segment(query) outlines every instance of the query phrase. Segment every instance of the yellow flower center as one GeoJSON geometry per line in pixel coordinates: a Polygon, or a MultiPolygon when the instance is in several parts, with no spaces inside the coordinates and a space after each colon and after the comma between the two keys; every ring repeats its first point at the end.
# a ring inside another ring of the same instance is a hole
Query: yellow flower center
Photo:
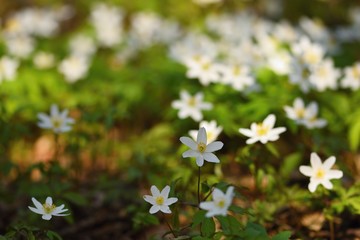
{"type": "Polygon", "coordinates": [[[302,108],[298,109],[296,109],[296,114],[298,117],[299,118],[304,118],[305,112],[306,111],[302,108]]]}
{"type": "Polygon", "coordinates": [[[164,198],[162,196],[158,196],[157,198],[156,196],[156,204],[159,205],[163,205],[164,203],[164,198]]]}
{"type": "Polygon", "coordinates": [[[257,124],[256,134],[260,136],[263,136],[267,134],[269,130],[268,126],[264,125],[261,123],[259,124],[257,124]]]}
{"type": "Polygon", "coordinates": [[[217,202],[217,206],[220,208],[224,208],[225,204],[225,200],[223,199],[217,202]]]}
{"type": "Polygon", "coordinates": [[[233,74],[236,76],[240,75],[241,71],[240,67],[238,66],[234,66],[233,70],[233,74]]]}
{"type": "Polygon", "coordinates": [[[360,79],[360,72],[359,68],[355,66],[355,67],[352,68],[352,70],[354,78],[359,79],[360,79]]]}
{"type": "Polygon", "coordinates": [[[196,106],[197,101],[196,100],[194,97],[190,97],[188,100],[188,105],[192,107],[196,106]]]}
{"type": "Polygon", "coordinates": [[[209,70],[209,69],[211,65],[210,63],[206,63],[202,64],[202,69],[205,70],[209,70]]]}
{"type": "Polygon", "coordinates": [[[43,203],[43,209],[46,214],[51,214],[54,210],[56,207],[54,204],[50,205],[45,203],[44,205],[43,203]]]}
{"type": "Polygon", "coordinates": [[[54,117],[51,119],[51,122],[53,126],[53,128],[60,128],[62,126],[63,122],[64,121],[60,118],[54,117]]]}
{"type": "Polygon", "coordinates": [[[205,152],[206,148],[206,144],[202,142],[200,142],[197,147],[198,151],[201,153],[205,152]]]}
{"type": "Polygon", "coordinates": [[[322,179],[323,179],[325,175],[325,171],[322,169],[318,169],[315,175],[317,177],[315,178],[322,179]]]}

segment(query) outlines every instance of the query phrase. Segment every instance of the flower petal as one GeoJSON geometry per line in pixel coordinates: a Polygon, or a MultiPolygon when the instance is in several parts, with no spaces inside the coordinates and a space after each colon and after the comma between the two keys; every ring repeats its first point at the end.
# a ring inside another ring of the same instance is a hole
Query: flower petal
{"type": "Polygon", "coordinates": [[[153,197],[156,197],[160,195],[160,192],[158,188],[154,185],[152,185],[150,189],[153,197]]]}
{"type": "Polygon", "coordinates": [[[197,145],[195,141],[192,139],[188,137],[181,137],[180,140],[182,143],[194,150],[198,149],[197,148],[197,145]]]}
{"type": "Polygon", "coordinates": [[[164,213],[170,214],[171,212],[170,208],[166,205],[162,205],[161,207],[160,205],[160,211],[164,213]]]}
{"type": "Polygon", "coordinates": [[[253,131],[249,129],[241,128],[239,130],[240,133],[248,137],[253,137],[255,135],[253,131]]]}
{"type": "Polygon", "coordinates": [[[169,199],[165,200],[164,204],[169,206],[170,205],[178,201],[178,198],[174,197],[170,198],[167,198],[169,199]]]}
{"type": "Polygon", "coordinates": [[[150,208],[149,213],[152,214],[153,214],[159,211],[160,210],[160,206],[156,205],[154,205],[150,208]]]}
{"type": "Polygon", "coordinates": [[[42,219],[46,220],[50,220],[52,217],[52,215],[50,214],[44,214],[43,216],[42,214],[42,219]]]}
{"type": "Polygon", "coordinates": [[[316,189],[319,184],[319,182],[317,181],[310,181],[309,185],[308,186],[309,191],[311,192],[315,192],[316,189]]]}
{"type": "Polygon", "coordinates": [[[301,166],[300,165],[299,170],[303,175],[310,177],[312,177],[313,173],[313,168],[312,168],[309,166],[301,166]]]}
{"type": "Polygon", "coordinates": [[[330,157],[324,161],[323,166],[324,169],[326,170],[330,170],[335,163],[336,159],[334,156],[332,156],[330,157]]]}
{"type": "Polygon", "coordinates": [[[206,129],[203,127],[199,129],[197,137],[197,142],[198,144],[201,143],[207,144],[207,138],[206,129]]]}
{"type": "Polygon", "coordinates": [[[202,167],[204,163],[204,157],[203,156],[199,154],[196,158],[196,164],[200,167],[202,167]]]}
{"type": "Polygon", "coordinates": [[[206,151],[207,152],[213,152],[221,149],[224,145],[221,141],[217,141],[213,142],[208,145],[207,144],[206,151]]]}
{"type": "Polygon", "coordinates": [[[183,159],[184,158],[193,157],[197,157],[199,154],[199,152],[191,149],[186,151],[182,154],[183,159]]]}
{"type": "Polygon", "coordinates": [[[215,188],[212,194],[213,200],[216,201],[225,197],[224,193],[219,189],[217,188],[215,188]]]}
{"type": "Polygon", "coordinates": [[[164,199],[167,199],[170,191],[170,185],[169,187],[168,185],[164,187],[160,194],[164,199]]]}
{"type": "Polygon", "coordinates": [[[275,124],[276,118],[274,114],[272,114],[268,115],[264,120],[263,123],[264,125],[269,127],[270,129],[273,128],[274,124],[275,124]]]}
{"type": "Polygon", "coordinates": [[[332,189],[333,188],[333,184],[328,180],[326,180],[328,179],[324,180],[321,182],[323,186],[327,189],[332,189]]]}
{"type": "Polygon", "coordinates": [[[53,203],[53,201],[51,197],[47,197],[45,202],[46,204],[51,206],[53,203]]]}
{"type": "Polygon", "coordinates": [[[28,206],[29,209],[34,212],[38,214],[42,214],[40,215],[44,214],[44,211],[41,209],[35,208],[28,206]]]}
{"type": "Polygon", "coordinates": [[[155,198],[152,196],[148,195],[144,195],[143,198],[145,201],[153,205],[156,203],[155,198]]]}
{"type": "Polygon", "coordinates": [[[207,152],[203,154],[204,159],[209,162],[217,163],[221,162],[220,161],[216,155],[212,153],[207,153],[207,152]]]}
{"type": "Polygon", "coordinates": [[[200,208],[206,210],[210,210],[214,208],[215,208],[214,202],[210,201],[206,202],[201,202],[199,206],[200,208]]]}
{"type": "Polygon", "coordinates": [[[330,179],[339,179],[343,177],[343,172],[340,170],[329,170],[327,174],[327,177],[330,179]]]}
{"type": "Polygon", "coordinates": [[[43,207],[42,204],[38,201],[36,200],[38,199],[32,198],[32,201],[37,209],[41,209],[42,211],[43,207]]]}
{"type": "Polygon", "coordinates": [[[317,154],[313,152],[312,154],[311,152],[310,162],[311,160],[311,166],[314,168],[318,168],[322,166],[322,163],[320,158],[317,154]]]}

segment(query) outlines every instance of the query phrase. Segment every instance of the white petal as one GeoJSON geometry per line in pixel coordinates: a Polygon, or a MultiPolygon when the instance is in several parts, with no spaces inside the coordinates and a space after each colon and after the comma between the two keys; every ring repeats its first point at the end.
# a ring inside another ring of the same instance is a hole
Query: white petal
{"type": "Polygon", "coordinates": [[[259,139],[258,137],[251,137],[253,138],[249,138],[246,142],[246,144],[252,144],[260,140],[259,139]]]}
{"type": "Polygon", "coordinates": [[[309,191],[311,192],[315,192],[316,189],[319,183],[318,181],[310,181],[309,185],[308,186],[309,191]]]}
{"type": "Polygon", "coordinates": [[[333,188],[333,184],[328,180],[326,179],[321,182],[323,186],[327,189],[332,189],[333,188]]]}
{"type": "Polygon", "coordinates": [[[45,202],[46,204],[51,206],[53,203],[53,201],[51,197],[47,197],[45,202]]]}
{"type": "Polygon", "coordinates": [[[43,209],[34,208],[29,206],[28,207],[29,209],[34,212],[38,214],[44,214],[44,213],[43,209]]]}
{"type": "Polygon", "coordinates": [[[50,220],[52,217],[52,215],[50,214],[44,214],[43,216],[42,214],[42,219],[46,220],[50,220]]]}
{"type": "Polygon", "coordinates": [[[228,188],[225,195],[226,199],[231,201],[233,197],[233,194],[234,188],[235,187],[232,186],[228,187],[228,188]]]}
{"type": "Polygon", "coordinates": [[[214,202],[213,202],[207,201],[209,202],[201,202],[199,206],[200,208],[206,210],[210,210],[214,208],[215,208],[214,202]]]}
{"type": "Polygon", "coordinates": [[[51,116],[58,116],[59,114],[59,110],[57,105],[56,104],[52,104],[51,107],[50,112],[51,116]]]}
{"type": "Polygon", "coordinates": [[[255,135],[253,131],[249,129],[241,128],[239,130],[240,133],[248,137],[253,137],[255,135]]]}
{"type": "Polygon", "coordinates": [[[160,192],[158,188],[154,185],[152,185],[150,191],[151,189],[152,196],[155,197],[159,196],[160,194],[160,192]]]}
{"type": "Polygon", "coordinates": [[[217,201],[218,200],[225,198],[225,196],[223,192],[219,189],[215,188],[212,194],[213,200],[217,201]]]}
{"type": "Polygon", "coordinates": [[[186,151],[182,154],[183,159],[184,158],[191,157],[197,157],[200,153],[197,151],[191,149],[186,151]]]}
{"type": "Polygon", "coordinates": [[[160,210],[160,206],[156,205],[154,205],[150,208],[149,213],[152,214],[153,214],[159,211],[160,210]]]}
{"type": "Polygon", "coordinates": [[[219,163],[220,161],[217,156],[212,153],[204,153],[203,156],[206,161],[215,163],[219,163]]]}
{"type": "Polygon", "coordinates": [[[37,209],[43,209],[43,205],[38,201],[34,198],[32,198],[32,201],[37,209]]]}
{"type": "Polygon", "coordinates": [[[303,109],[304,107],[304,103],[302,99],[300,98],[296,98],[294,102],[294,108],[297,109],[303,109]]]}
{"type": "Polygon", "coordinates": [[[312,154],[311,152],[310,162],[311,160],[311,165],[313,168],[317,168],[322,167],[322,163],[320,158],[317,154],[313,152],[312,154]]]}
{"type": "Polygon", "coordinates": [[[199,129],[197,137],[197,141],[198,145],[199,143],[203,143],[206,144],[207,142],[207,136],[206,131],[204,127],[203,127],[199,129]]]}
{"type": "Polygon", "coordinates": [[[273,128],[274,124],[275,124],[276,118],[274,114],[271,114],[269,115],[264,119],[263,124],[269,127],[269,128],[273,128]]]}
{"type": "Polygon", "coordinates": [[[202,155],[198,155],[196,158],[196,163],[199,167],[203,166],[204,162],[204,159],[202,155]]]}
{"type": "Polygon", "coordinates": [[[178,201],[178,198],[174,197],[170,198],[168,198],[164,203],[164,204],[169,206],[170,205],[178,201]]]}
{"type": "Polygon", "coordinates": [[[170,187],[168,185],[164,187],[160,194],[164,199],[167,199],[170,191],[170,187]]]}
{"type": "Polygon", "coordinates": [[[326,170],[330,170],[335,163],[336,159],[334,156],[329,157],[327,160],[325,160],[323,164],[323,168],[326,170]]]}
{"type": "Polygon", "coordinates": [[[197,148],[197,145],[195,141],[192,139],[188,137],[181,137],[180,140],[182,143],[194,150],[198,149],[197,148]]]}
{"type": "Polygon", "coordinates": [[[223,147],[224,144],[220,141],[216,141],[214,142],[213,142],[208,145],[207,144],[206,151],[207,152],[213,152],[219,150],[223,147]]]}
{"type": "Polygon", "coordinates": [[[160,211],[164,213],[170,214],[171,212],[170,208],[168,206],[164,205],[163,205],[161,206],[160,207],[160,211]]]}
{"type": "Polygon", "coordinates": [[[314,171],[312,170],[314,169],[309,166],[300,166],[299,171],[304,175],[310,177],[312,177],[314,171]]]}
{"type": "Polygon", "coordinates": [[[286,128],[284,127],[279,127],[272,129],[270,132],[270,134],[278,135],[286,131],[286,128]]]}
{"type": "Polygon", "coordinates": [[[340,170],[329,170],[327,173],[327,177],[330,179],[339,179],[343,177],[343,172],[340,170]]]}
{"type": "Polygon", "coordinates": [[[145,201],[153,205],[156,203],[155,198],[152,196],[148,195],[144,195],[143,197],[145,201]]]}

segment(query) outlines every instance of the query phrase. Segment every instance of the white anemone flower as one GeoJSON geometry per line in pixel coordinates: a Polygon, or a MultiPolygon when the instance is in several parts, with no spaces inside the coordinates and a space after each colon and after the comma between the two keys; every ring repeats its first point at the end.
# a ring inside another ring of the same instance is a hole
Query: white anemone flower
{"type": "Polygon", "coordinates": [[[180,140],[182,143],[191,148],[190,150],[185,151],[182,155],[183,158],[194,157],[196,158],[196,163],[199,167],[203,166],[204,162],[204,160],[209,161],[207,162],[219,163],[220,161],[216,155],[211,152],[213,152],[219,150],[223,147],[224,144],[220,141],[210,142],[212,143],[207,144],[207,138],[206,129],[203,127],[199,129],[196,142],[192,139],[188,137],[181,137],[180,140]]]}
{"type": "Polygon", "coordinates": [[[64,212],[68,211],[68,209],[64,209],[64,204],[61,205],[57,207],[57,206],[53,204],[53,201],[51,197],[47,197],[45,202],[46,203],[42,204],[34,198],[32,198],[32,201],[36,208],[28,206],[28,207],[31,211],[36,213],[42,215],[42,219],[46,220],[50,220],[52,217],[53,216],[65,216],[70,214],[64,214],[64,212]]]}
{"type": "Polygon", "coordinates": [[[61,62],[58,67],[59,72],[61,72],[69,83],[73,83],[83,78],[87,75],[89,67],[89,62],[87,58],[83,56],[76,55],[72,55],[61,62]]]}
{"type": "Polygon", "coordinates": [[[170,205],[178,201],[178,198],[175,197],[169,198],[170,187],[169,186],[165,186],[161,193],[157,187],[153,185],[150,190],[151,190],[152,196],[151,195],[147,195],[143,196],[144,200],[149,203],[153,205],[149,210],[150,214],[153,214],[159,211],[163,212],[164,213],[171,213],[169,206],[170,205]]]}
{"type": "Polygon", "coordinates": [[[323,91],[329,88],[333,90],[337,89],[337,80],[340,76],[341,74],[339,69],[335,68],[332,60],[330,59],[326,59],[315,66],[314,67],[312,73],[309,77],[309,81],[313,86],[313,87],[319,91],[323,91]]]}
{"type": "Polygon", "coordinates": [[[18,61],[6,56],[4,56],[0,58],[0,83],[5,80],[11,81],[12,80],[16,77],[17,71],[18,65],[19,67],[19,63],[18,61]]]}
{"type": "Polygon", "coordinates": [[[67,125],[69,124],[73,124],[75,120],[67,116],[68,112],[67,108],[61,112],[59,110],[57,105],[53,104],[51,107],[50,111],[50,115],[47,115],[43,113],[38,113],[38,117],[40,121],[38,124],[39,127],[45,129],[52,129],[56,134],[66,132],[71,130],[71,126],[67,125]]]}
{"type": "Polygon", "coordinates": [[[345,75],[343,79],[341,81],[341,86],[344,88],[350,88],[354,91],[360,89],[360,62],[358,62],[353,65],[354,66],[347,67],[344,69],[345,75]]]}
{"type": "Polygon", "coordinates": [[[55,58],[53,54],[52,53],[40,51],[41,52],[36,53],[36,54],[33,59],[33,62],[36,68],[41,69],[47,69],[53,67],[55,63],[55,58]]]}
{"type": "Polygon", "coordinates": [[[248,144],[252,144],[258,141],[259,141],[264,144],[268,142],[269,141],[275,141],[279,139],[279,134],[280,134],[286,131],[286,127],[280,127],[274,128],[275,123],[276,119],[275,115],[271,114],[266,117],[262,123],[252,123],[249,129],[240,128],[239,131],[242,134],[250,138],[245,142],[248,144]]]}
{"type": "MultiPolygon", "coordinates": [[[[200,128],[203,127],[206,129],[207,137],[207,139],[209,143],[215,141],[223,129],[221,126],[217,126],[217,122],[214,120],[213,120],[209,122],[207,121],[201,121],[200,124],[200,128]]],[[[190,129],[189,134],[195,141],[197,139],[198,131],[199,130],[191,130],[190,129]]]]}
{"type": "Polygon", "coordinates": [[[221,67],[219,64],[212,62],[214,61],[209,58],[204,56],[199,56],[195,55],[185,60],[185,64],[187,68],[187,71],[186,76],[189,78],[197,78],[199,81],[203,86],[207,86],[211,83],[219,82],[221,77],[220,76],[220,71],[221,67]]]}
{"type": "Polygon", "coordinates": [[[202,110],[211,110],[212,108],[212,104],[207,102],[203,102],[203,93],[199,92],[194,95],[196,96],[192,96],[186,91],[184,90],[180,92],[180,94],[181,99],[180,100],[176,100],[172,102],[172,107],[176,109],[179,109],[178,116],[181,120],[187,117],[190,117],[197,122],[202,120],[203,118],[202,110]]]}
{"type": "Polygon", "coordinates": [[[226,193],[224,193],[220,190],[216,188],[214,190],[212,194],[212,197],[213,201],[203,202],[200,203],[199,207],[202,209],[207,210],[206,217],[210,218],[216,215],[219,215],[226,216],[227,214],[228,209],[232,202],[234,194],[233,192],[234,188],[235,187],[231,186],[227,189],[226,193]]]}
{"type": "Polygon", "coordinates": [[[312,166],[300,166],[299,171],[306,176],[310,177],[310,182],[308,186],[310,192],[315,192],[319,184],[323,185],[326,189],[332,189],[333,185],[330,181],[332,179],[338,179],[342,178],[343,174],[344,173],[340,170],[333,170],[331,169],[334,164],[335,164],[336,158],[333,156],[329,157],[323,164],[319,156],[315,153],[311,153],[311,159],[310,157],[311,165],[312,166]]]}
{"type": "Polygon", "coordinates": [[[312,102],[306,107],[303,100],[300,98],[296,98],[292,107],[290,106],[285,106],[284,109],[287,115],[287,117],[293,120],[298,124],[300,125],[304,125],[308,128],[310,129],[315,128],[320,128],[324,127],[327,123],[326,119],[321,119],[317,117],[318,113],[318,106],[316,102],[312,102]]]}

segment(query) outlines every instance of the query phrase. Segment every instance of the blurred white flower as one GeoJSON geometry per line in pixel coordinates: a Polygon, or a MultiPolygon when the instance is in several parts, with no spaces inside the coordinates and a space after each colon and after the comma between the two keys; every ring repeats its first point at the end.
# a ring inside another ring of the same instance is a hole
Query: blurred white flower
{"type": "Polygon", "coordinates": [[[227,214],[228,209],[230,206],[232,202],[234,194],[233,192],[235,187],[231,186],[227,188],[226,193],[223,193],[220,189],[216,188],[214,190],[212,194],[212,201],[202,202],[201,202],[199,206],[200,208],[208,211],[205,216],[209,218],[218,215],[226,216],[227,214]]]}
{"type": "Polygon", "coordinates": [[[344,68],[345,75],[343,79],[341,81],[341,86],[344,88],[351,88],[351,90],[355,91],[359,89],[360,87],[360,62],[356,62],[352,66],[344,68]]]}
{"type": "Polygon", "coordinates": [[[326,59],[313,67],[313,71],[309,77],[309,81],[315,89],[319,91],[323,91],[329,88],[333,90],[337,89],[337,81],[340,76],[340,70],[335,68],[332,59],[326,59]]]}
{"type": "Polygon", "coordinates": [[[297,57],[293,57],[291,60],[290,66],[289,77],[289,81],[293,84],[298,85],[302,91],[306,93],[310,90],[311,86],[310,81],[309,83],[309,78],[312,73],[312,69],[309,65],[305,64],[302,60],[297,57]]]}
{"type": "Polygon", "coordinates": [[[64,204],[61,205],[57,207],[57,206],[53,204],[53,201],[51,197],[47,197],[45,202],[46,203],[42,204],[34,198],[32,198],[32,201],[36,208],[28,206],[28,207],[31,211],[36,213],[42,215],[42,219],[46,220],[50,220],[52,217],[53,216],[64,216],[69,215],[69,213],[65,214],[63,213],[69,210],[68,209],[64,209],[64,204]]]}
{"type": "Polygon", "coordinates": [[[184,61],[187,68],[186,76],[189,78],[197,78],[202,85],[206,86],[210,84],[212,82],[219,82],[220,80],[220,66],[207,57],[203,56],[194,56],[184,61]]]}
{"type": "MultiPolygon", "coordinates": [[[[219,135],[222,131],[224,129],[220,126],[217,126],[217,124],[215,120],[213,120],[209,122],[207,121],[201,121],[200,124],[199,128],[205,128],[207,135],[207,141],[210,143],[216,140],[219,135]]],[[[198,134],[198,130],[191,130],[190,129],[189,134],[195,141],[197,138],[198,134]]]]}
{"type": "Polygon", "coordinates": [[[306,127],[310,129],[315,128],[320,128],[324,127],[327,123],[327,121],[323,119],[321,119],[317,117],[318,111],[318,106],[316,102],[311,102],[306,108],[302,99],[300,98],[296,98],[294,102],[293,107],[287,106],[283,107],[286,113],[288,118],[295,120],[297,124],[301,125],[305,125],[306,127]]]}
{"type": "Polygon", "coordinates": [[[293,43],[291,47],[293,55],[299,59],[300,59],[303,64],[306,64],[310,66],[313,66],[321,62],[324,56],[325,52],[323,48],[319,44],[313,43],[309,40],[309,38],[302,36],[298,42],[293,43]]]}
{"type": "Polygon", "coordinates": [[[182,155],[183,158],[194,157],[196,158],[196,163],[199,167],[203,166],[204,162],[204,160],[209,161],[207,162],[219,163],[220,161],[216,155],[211,152],[213,152],[221,149],[222,148],[224,144],[220,141],[210,142],[212,143],[207,144],[207,135],[206,131],[204,127],[203,127],[199,129],[196,142],[192,139],[188,137],[182,137],[181,136],[180,141],[191,149],[184,152],[182,155]]]}
{"type": "Polygon", "coordinates": [[[274,30],[272,36],[282,42],[290,44],[294,42],[298,39],[299,35],[299,34],[296,28],[295,28],[287,21],[284,20],[278,23],[274,26],[274,30]]]}
{"type": "Polygon", "coordinates": [[[46,113],[38,113],[38,118],[39,120],[38,125],[40,128],[53,130],[57,134],[70,131],[71,130],[71,126],[69,126],[69,124],[73,124],[75,122],[73,118],[68,117],[68,110],[66,109],[61,112],[59,110],[57,105],[53,104],[51,107],[50,111],[50,115],[44,114],[46,113]]]}
{"type": "Polygon", "coordinates": [[[41,52],[36,53],[36,54],[33,58],[33,62],[36,68],[41,69],[47,69],[53,67],[55,63],[55,58],[53,54],[52,53],[40,51],[41,52]]]}
{"type": "Polygon", "coordinates": [[[155,41],[156,35],[157,34],[162,22],[161,18],[156,14],[152,12],[140,12],[133,15],[131,21],[131,27],[130,34],[137,43],[142,46],[148,46],[152,45],[155,41]]]}
{"type": "Polygon", "coordinates": [[[87,74],[89,68],[89,64],[88,60],[84,57],[82,56],[72,55],[65,59],[59,64],[58,69],[64,76],[67,81],[71,83],[75,82],[82,78],[84,78],[87,74]]]}
{"type": "Polygon", "coordinates": [[[30,36],[26,35],[15,35],[17,36],[6,37],[4,38],[6,46],[7,46],[8,53],[16,57],[23,59],[27,58],[32,52],[33,51],[35,47],[35,43],[33,39],[30,36]]]}
{"type": "Polygon", "coordinates": [[[304,32],[314,41],[326,46],[330,41],[331,37],[330,33],[323,23],[322,23],[320,19],[316,19],[314,20],[307,17],[302,17],[299,22],[299,25],[304,32]]]}
{"type": "Polygon", "coordinates": [[[202,6],[203,6],[216,3],[220,3],[224,0],[193,0],[194,3],[199,5],[202,6]]]}
{"type": "Polygon", "coordinates": [[[112,47],[117,44],[121,42],[123,35],[123,29],[122,24],[123,16],[123,12],[120,8],[102,3],[98,3],[92,8],[91,12],[91,16],[90,20],[95,29],[97,38],[100,44],[105,47],[112,47]]]}
{"type": "Polygon", "coordinates": [[[344,173],[340,170],[333,170],[331,169],[334,164],[335,164],[336,158],[333,156],[329,157],[323,164],[319,156],[315,153],[311,153],[311,159],[310,157],[311,165],[312,166],[300,166],[299,171],[306,176],[310,177],[310,182],[308,186],[310,192],[315,192],[316,189],[319,184],[323,185],[326,189],[332,189],[333,185],[330,181],[332,179],[338,179],[342,178],[343,174],[344,173]]]}
{"type": "Polygon", "coordinates": [[[180,100],[176,100],[172,102],[172,107],[176,109],[179,109],[178,116],[181,120],[187,117],[191,117],[193,120],[197,121],[201,121],[203,117],[202,110],[211,110],[212,108],[212,104],[207,102],[203,102],[203,93],[199,92],[194,95],[196,96],[191,96],[187,91],[183,90],[180,93],[180,100]]]}
{"type": "Polygon", "coordinates": [[[18,61],[6,56],[4,56],[0,58],[0,83],[5,80],[11,81],[12,80],[16,77],[17,69],[19,65],[18,61]]]}
{"type": "Polygon", "coordinates": [[[259,141],[264,144],[268,142],[269,141],[275,141],[279,139],[279,134],[280,134],[286,131],[286,127],[280,127],[274,128],[275,123],[276,119],[275,115],[271,114],[266,117],[262,123],[252,123],[249,129],[240,128],[239,131],[242,134],[250,138],[245,142],[248,144],[252,144],[258,141],[259,141]]]}
{"type": "Polygon", "coordinates": [[[69,45],[71,55],[75,55],[82,56],[86,58],[91,56],[92,55],[96,52],[96,46],[94,41],[91,37],[81,34],[75,36],[70,40],[69,45]]]}
{"type": "Polygon", "coordinates": [[[170,187],[169,186],[165,186],[161,192],[159,190],[156,186],[152,185],[150,191],[151,189],[152,196],[150,195],[144,195],[143,197],[145,201],[153,205],[149,210],[150,214],[153,214],[159,211],[163,212],[164,213],[171,213],[169,206],[174,203],[178,201],[178,198],[175,197],[169,198],[170,187]]]}
{"type": "Polygon", "coordinates": [[[235,64],[233,65],[224,65],[220,68],[219,69],[222,75],[221,80],[222,83],[231,85],[235,90],[240,91],[244,90],[245,88],[255,84],[255,80],[253,76],[251,76],[250,69],[248,66],[244,65],[235,64]]]}

